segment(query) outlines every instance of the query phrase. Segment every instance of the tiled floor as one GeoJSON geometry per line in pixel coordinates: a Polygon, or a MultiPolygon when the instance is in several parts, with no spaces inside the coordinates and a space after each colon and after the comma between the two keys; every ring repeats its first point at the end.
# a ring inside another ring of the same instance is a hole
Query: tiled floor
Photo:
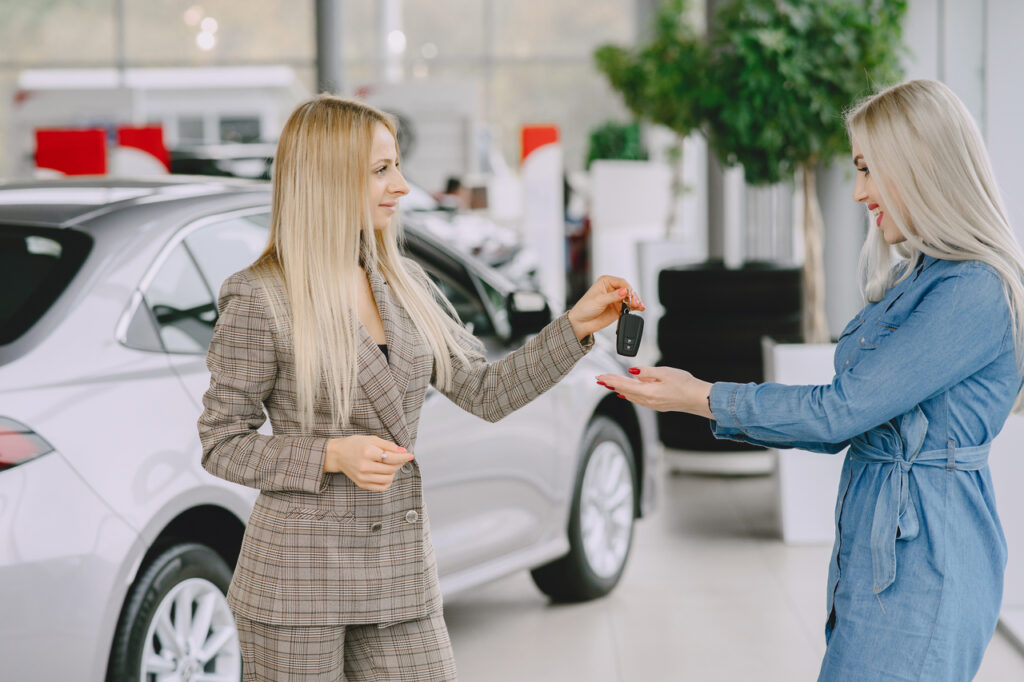
{"type": "MultiPolygon", "coordinates": [[[[462,681],[469,682],[692,682],[796,682],[815,679],[824,649],[822,630],[825,581],[829,546],[789,547],[777,540],[771,478],[722,478],[673,475],[667,478],[660,511],[638,525],[631,560],[621,583],[608,598],[581,605],[550,606],[524,572],[449,598],[445,612],[462,681]]],[[[998,631],[976,678],[978,682],[1024,681],[1024,656],[998,631]]]]}

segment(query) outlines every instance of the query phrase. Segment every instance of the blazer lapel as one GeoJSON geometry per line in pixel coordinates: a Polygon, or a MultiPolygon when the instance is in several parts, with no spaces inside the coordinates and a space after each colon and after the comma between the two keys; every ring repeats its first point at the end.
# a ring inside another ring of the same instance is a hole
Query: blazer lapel
{"type": "Polygon", "coordinates": [[[398,445],[410,447],[404,407],[404,393],[408,382],[407,367],[401,366],[401,359],[405,354],[403,345],[408,343],[405,332],[396,325],[396,316],[386,284],[377,272],[367,268],[367,272],[378,310],[383,324],[390,357],[400,364],[391,366],[363,325],[359,325],[360,345],[358,363],[358,379],[365,393],[398,445]]]}
{"type": "Polygon", "coordinates": [[[384,328],[389,351],[388,367],[403,398],[407,389],[412,368],[411,352],[413,346],[410,334],[415,330],[404,310],[400,308],[391,293],[389,284],[375,271],[367,270],[371,287],[384,328]]]}

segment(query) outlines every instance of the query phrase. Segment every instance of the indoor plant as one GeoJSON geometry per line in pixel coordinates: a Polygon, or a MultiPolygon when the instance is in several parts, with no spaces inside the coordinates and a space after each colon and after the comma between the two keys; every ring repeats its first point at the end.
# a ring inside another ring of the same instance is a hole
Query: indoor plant
{"type": "Polygon", "coordinates": [[[813,344],[830,340],[825,319],[822,262],[822,218],[814,183],[817,166],[850,151],[843,120],[844,110],[875,87],[896,81],[900,77],[901,23],[907,7],[907,0],[734,0],[719,10],[712,21],[712,52],[704,95],[710,143],[721,160],[728,164],[742,164],[747,184],[760,185],[778,182],[799,173],[803,188],[804,278],[804,340],[813,344]]]}

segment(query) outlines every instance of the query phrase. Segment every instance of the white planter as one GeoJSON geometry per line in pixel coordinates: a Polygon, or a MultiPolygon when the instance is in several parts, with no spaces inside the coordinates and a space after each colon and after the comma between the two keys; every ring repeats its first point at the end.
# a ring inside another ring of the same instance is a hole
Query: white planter
{"type": "MultiPolygon", "coordinates": [[[[785,542],[793,544],[830,543],[834,540],[834,509],[840,474],[845,451],[831,455],[792,449],[777,451],[777,494],[781,537],[785,542]]],[[[835,344],[777,344],[766,338],[763,343],[766,380],[775,382],[796,385],[818,385],[830,383],[834,375],[833,360],[835,344]]]]}

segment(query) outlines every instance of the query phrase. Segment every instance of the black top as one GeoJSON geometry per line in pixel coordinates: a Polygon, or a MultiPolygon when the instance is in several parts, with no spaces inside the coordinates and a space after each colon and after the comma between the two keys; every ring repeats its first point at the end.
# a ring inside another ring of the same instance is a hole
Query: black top
{"type": "Polygon", "coordinates": [[[388,348],[387,344],[378,344],[378,347],[385,356],[386,360],[389,360],[389,355],[388,348]]]}

